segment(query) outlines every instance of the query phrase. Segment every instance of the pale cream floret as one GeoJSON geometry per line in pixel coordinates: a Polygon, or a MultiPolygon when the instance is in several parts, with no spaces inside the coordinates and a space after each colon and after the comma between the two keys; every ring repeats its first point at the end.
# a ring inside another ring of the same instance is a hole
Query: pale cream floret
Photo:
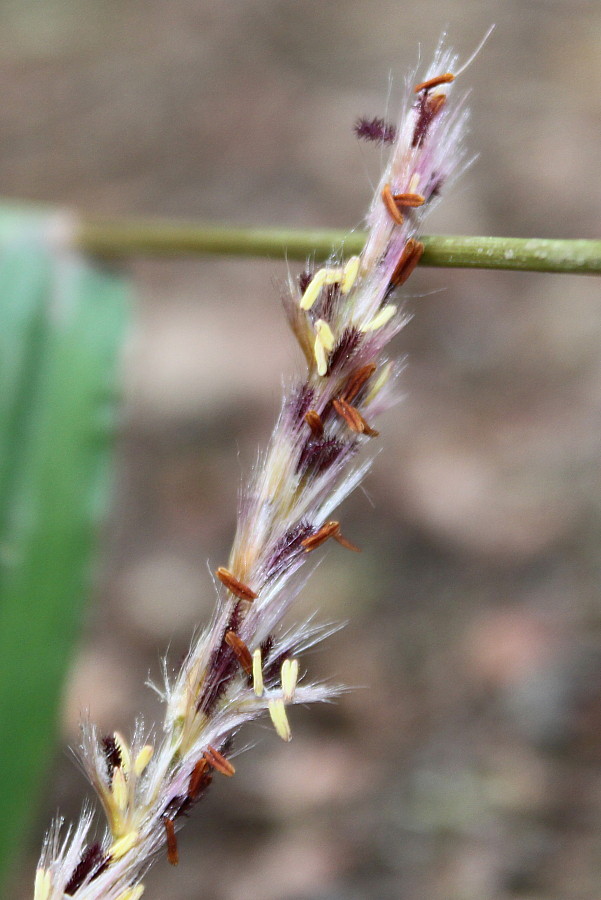
{"type": "Polygon", "coordinates": [[[34,900],[49,900],[50,895],[52,888],[52,884],[50,872],[42,868],[38,868],[35,875],[34,894],[34,900]]]}
{"type": "Polygon", "coordinates": [[[138,885],[128,889],[122,893],[118,895],[117,900],[139,900],[142,896],[145,890],[144,885],[138,885]]]}
{"type": "Polygon", "coordinates": [[[285,702],[290,702],[293,700],[299,673],[299,664],[297,659],[292,660],[287,659],[282,663],[281,672],[281,683],[285,702]]]}
{"type": "Polygon", "coordinates": [[[117,809],[121,814],[127,808],[129,793],[124,771],[120,766],[113,770],[111,789],[113,800],[117,809]]]}
{"type": "Polygon", "coordinates": [[[379,311],[372,320],[360,327],[360,331],[364,333],[377,330],[387,324],[393,317],[397,311],[397,307],[393,304],[389,304],[379,311]]]}
{"type": "Polygon", "coordinates": [[[419,193],[418,189],[420,182],[420,176],[416,171],[411,177],[408,187],[407,193],[419,193]]]}
{"type": "Polygon", "coordinates": [[[134,771],[136,776],[139,777],[144,771],[152,758],[154,751],[154,747],[151,745],[145,745],[138,753],[134,762],[134,771]]]}
{"type": "Polygon", "coordinates": [[[113,860],[119,859],[125,855],[135,847],[139,836],[137,830],[132,830],[113,843],[109,849],[109,854],[113,860]]]}
{"type": "Polygon", "coordinates": [[[268,711],[277,734],[284,741],[289,742],[292,736],[289,722],[287,716],[285,704],[283,699],[277,699],[268,701],[268,711]]]}
{"type": "Polygon", "coordinates": [[[262,666],[262,656],[261,649],[257,648],[253,653],[253,685],[254,693],[260,698],[263,694],[264,688],[262,666]]]}

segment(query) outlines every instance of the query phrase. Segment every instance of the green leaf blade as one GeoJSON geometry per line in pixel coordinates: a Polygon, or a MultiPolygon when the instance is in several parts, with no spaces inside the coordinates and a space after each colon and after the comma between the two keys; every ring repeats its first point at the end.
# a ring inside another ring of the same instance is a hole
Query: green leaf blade
{"type": "Polygon", "coordinates": [[[32,814],[54,746],[58,706],[90,578],[94,533],[108,499],[111,447],[116,423],[118,359],[128,320],[127,288],[121,278],[71,253],[53,257],[39,240],[19,248],[8,247],[0,264],[0,297],[10,288],[12,302],[1,302],[0,311],[1,386],[5,397],[0,413],[2,461],[0,465],[0,775],[0,885],[7,875],[32,814]],[[31,277],[23,276],[27,264],[31,277]]]}

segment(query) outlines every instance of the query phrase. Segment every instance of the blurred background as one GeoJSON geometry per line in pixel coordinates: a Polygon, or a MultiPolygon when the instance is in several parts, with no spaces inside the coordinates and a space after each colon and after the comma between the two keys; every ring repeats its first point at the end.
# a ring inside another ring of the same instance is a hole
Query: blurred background
{"type": "MultiPolygon", "coordinates": [[[[177,900],[390,900],[427,897],[433,900],[596,898],[601,892],[601,310],[598,281],[581,277],[420,269],[406,286],[406,307],[415,317],[395,341],[398,354],[406,354],[405,399],[380,425],[384,449],[365,485],[341,510],[345,534],[364,549],[359,557],[333,546],[303,595],[301,612],[319,608],[319,620],[349,623],[303,662],[313,676],[358,686],[332,706],[291,712],[294,741],[284,746],[265,724],[243,735],[254,748],[237,760],[237,778],[218,780],[181,835],[179,869],[160,859],[147,879],[147,897],[177,900]]],[[[395,115],[407,71],[431,56],[442,31],[465,60],[493,22],[497,30],[461,81],[473,93],[470,150],[479,157],[427,223],[430,232],[552,237],[600,237],[601,5],[593,0],[329,0],[46,0],[2,1],[0,168],[3,195],[97,214],[174,216],[232,224],[359,227],[379,165],[379,151],[357,144],[351,130],[357,115],[395,115]]],[[[158,700],[144,684],[167,647],[175,662],[184,653],[194,626],[208,621],[214,598],[209,570],[227,560],[240,484],[266,441],[279,404],[281,377],[302,365],[278,307],[284,261],[205,260],[132,262],[136,309],[123,365],[124,395],[114,502],[102,538],[96,588],[64,701],[61,747],[13,897],[29,897],[42,835],[57,807],[71,819],[90,790],[64,747],[77,744],[79,715],[86,707],[102,729],[130,732],[135,715],[160,716],[158,700]]]]}

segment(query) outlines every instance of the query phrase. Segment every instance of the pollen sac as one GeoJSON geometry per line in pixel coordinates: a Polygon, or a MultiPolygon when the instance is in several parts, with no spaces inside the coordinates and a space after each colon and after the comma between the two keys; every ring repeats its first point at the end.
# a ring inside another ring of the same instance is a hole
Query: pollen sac
{"type": "Polygon", "coordinates": [[[259,697],[263,696],[264,688],[262,662],[262,657],[261,648],[256,648],[253,654],[253,685],[254,693],[259,697]]]}
{"type": "Polygon", "coordinates": [[[299,673],[299,664],[297,659],[293,660],[287,659],[283,661],[281,669],[281,683],[285,702],[290,702],[293,700],[299,673]]]}
{"type": "Polygon", "coordinates": [[[351,290],[357,278],[360,268],[360,256],[352,256],[347,262],[343,271],[343,276],[341,284],[341,294],[347,294],[351,290]]]}
{"type": "Polygon", "coordinates": [[[246,644],[235,632],[230,630],[225,635],[225,641],[232,649],[239,663],[247,675],[252,675],[252,656],[246,644]]]}
{"type": "Polygon", "coordinates": [[[222,774],[229,777],[233,776],[235,773],[235,768],[218,750],[210,745],[207,748],[204,752],[204,757],[211,766],[222,774]]]}
{"type": "Polygon", "coordinates": [[[308,310],[314,305],[325,283],[326,269],[320,269],[312,278],[305,290],[302,297],[300,305],[301,309],[308,310]]]}
{"type": "Polygon", "coordinates": [[[173,820],[169,818],[165,818],[164,823],[167,845],[167,858],[169,863],[174,866],[178,865],[179,859],[177,839],[173,820]]]}
{"type": "Polygon", "coordinates": [[[285,703],[283,699],[268,700],[268,711],[276,732],[281,739],[287,742],[291,741],[292,735],[290,725],[287,716],[285,703]]]}
{"type": "Polygon", "coordinates": [[[395,201],[389,184],[386,184],[381,193],[382,200],[391,218],[396,225],[403,225],[404,218],[395,201]]]}
{"type": "Polygon", "coordinates": [[[373,319],[361,327],[361,331],[365,333],[378,330],[388,323],[393,318],[397,311],[397,307],[392,304],[388,304],[379,311],[373,319]]]}
{"type": "Polygon", "coordinates": [[[234,577],[230,571],[224,567],[219,567],[215,573],[219,579],[231,593],[240,599],[248,601],[252,601],[256,599],[258,595],[249,587],[234,577]]]}
{"type": "Polygon", "coordinates": [[[351,373],[347,382],[341,399],[345,400],[347,403],[351,403],[360,392],[364,386],[376,370],[376,366],[373,362],[357,369],[351,373]]]}

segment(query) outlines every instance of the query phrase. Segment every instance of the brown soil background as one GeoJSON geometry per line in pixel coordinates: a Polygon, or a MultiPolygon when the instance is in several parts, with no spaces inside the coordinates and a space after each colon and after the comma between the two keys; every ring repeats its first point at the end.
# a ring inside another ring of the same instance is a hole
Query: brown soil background
{"type": "MultiPolygon", "coordinates": [[[[303,612],[319,607],[319,619],[349,624],[303,663],[312,675],[359,686],[333,706],[292,712],[293,743],[283,746],[266,725],[248,731],[240,740],[255,747],[238,758],[236,779],[218,781],[181,836],[179,869],[160,860],[146,880],[148,900],[375,900],[597,899],[601,893],[601,307],[598,282],[591,278],[421,269],[407,286],[407,307],[415,317],[397,340],[398,353],[407,354],[406,399],[381,423],[383,451],[365,485],[341,511],[346,535],[365,549],[357,558],[333,546],[303,595],[303,612]]],[[[379,153],[358,146],[350,131],[357,114],[384,114],[392,72],[391,112],[420,46],[427,61],[444,27],[465,59],[493,21],[497,30],[462,82],[472,89],[471,149],[480,156],[427,224],[431,232],[598,238],[601,200],[601,5],[593,0],[468,0],[445,2],[264,0],[54,0],[44,3],[2,1],[0,168],[3,194],[103,214],[155,214],[243,224],[352,227],[361,223],[379,153]]],[[[287,273],[284,262],[208,260],[134,262],[135,319],[124,365],[125,394],[115,495],[94,597],[65,699],[62,745],[76,744],[79,711],[86,706],[103,728],[129,731],[137,713],[153,721],[159,706],[144,682],[168,644],[174,661],[184,652],[194,626],[207,621],[214,600],[209,569],[225,561],[233,531],[238,487],[272,427],[283,375],[300,365],[279,309],[277,282],[287,273]]],[[[71,759],[61,749],[14,897],[29,897],[42,832],[57,807],[72,818],[88,789],[71,759]]]]}

